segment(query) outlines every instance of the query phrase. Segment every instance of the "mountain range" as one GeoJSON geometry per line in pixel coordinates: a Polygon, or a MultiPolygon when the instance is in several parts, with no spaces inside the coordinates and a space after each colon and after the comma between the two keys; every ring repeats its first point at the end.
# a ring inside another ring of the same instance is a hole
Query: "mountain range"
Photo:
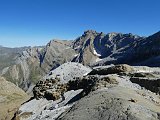
{"type": "Polygon", "coordinates": [[[148,37],[137,36],[130,33],[126,34],[120,33],[110,33],[106,34],[102,32],[97,32],[93,30],[86,30],[81,36],[74,40],[59,40],[55,39],[50,41],[47,45],[41,46],[29,47],[11,48],[0,46],[0,105],[5,108],[0,111],[0,119],[10,120],[12,118],[15,120],[48,120],[52,119],[63,120],[69,119],[80,120],[80,119],[87,120],[91,119],[98,120],[113,119],[122,120],[120,119],[129,120],[142,120],[144,119],[149,120],[151,119],[156,120],[160,119],[159,107],[160,103],[159,97],[160,91],[160,68],[159,70],[160,62],[160,54],[159,50],[160,42],[160,31],[148,37]]]}
{"type": "Polygon", "coordinates": [[[14,83],[26,91],[32,86],[40,79],[51,70],[52,70],[64,63],[69,61],[82,63],[83,65],[94,66],[114,64],[124,64],[135,65],[160,66],[159,58],[160,52],[159,53],[160,35],[160,31],[148,37],[141,37],[137,35],[130,34],[114,33],[110,33],[106,34],[102,32],[99,33],[93,30],[87,30],[81,36],[74,40],[66,41],[68,40],[51,40],[46,46],[30,47],[14,48],[10,48],[0,47],[1,56],[0,63],[1,63],[0,68],[1,75],[9,81],[14,83]]]}

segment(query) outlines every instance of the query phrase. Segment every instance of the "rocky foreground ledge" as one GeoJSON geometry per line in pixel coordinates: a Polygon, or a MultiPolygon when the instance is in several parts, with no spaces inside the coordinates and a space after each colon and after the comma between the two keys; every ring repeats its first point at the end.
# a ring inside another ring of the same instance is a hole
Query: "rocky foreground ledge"
{"type": "Polygon", "coordinates": [[[123,120],[160,120],[160,72],[160,68],[136,67],[125,65],[100,66],[92,69],[77,63],[66,63],[51,72],[37,83],[33,90],[34,96],[31,100],[27,102],[22,105],[14,116],[13,120],[77,120],[123,120]]]}

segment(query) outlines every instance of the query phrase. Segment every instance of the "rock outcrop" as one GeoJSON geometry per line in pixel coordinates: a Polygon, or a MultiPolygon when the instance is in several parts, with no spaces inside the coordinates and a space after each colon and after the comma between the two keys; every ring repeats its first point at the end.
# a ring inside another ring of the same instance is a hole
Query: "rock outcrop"
{"type": "Polygon", "coordinates": [[[153,102],[146,99],[145,100],[143,96],[138,95],[134,90],[128,89],[121,87],[115,87],[108,90],[106,90],[96,91],[83,98],[79,101],[70,109],[62,114],[58,119],[59,120],[106,120],[110,119],[111,120],[149,120],[153,119],[155,120],[159,120],[159,105],[153,102]]]}
{"type": "Polygon", "coordinates": [[[125,73],[132,72],[133,72],[134,69],[132,69],[134,68],[130,66],[125,64],[120,64],[122,65],[117,65],[105,68],[106,67],[100,67],[92,70],[89,74],[90,75],[97,75],[95,74],[100,75],[115,74],[122,73],[127,72],[125,73]]]}
{"type": "Polygon", "coordinates": [[[87,81],[82,80],[82,76],[83,76],[90,72],[92,70],[88,67],[86,67],[81,64],[72,62],[69,62],[62,65],[54,70],[51,71],[48,75],[44,77],[44,80],[39,81],[34,88],[33,91],[35,98],[39,99],[40,98],[45,98],[55,100],[60,99],[58,98],[62,97],[63,93],[68,91],[70,90],[74,90],[83,89],[87,84],[88,86],[87,81]],[[77,86],[73,86],[76,88],[74,89],[72,88],[74,83],[75,82],[77,82],[77,86]],[[82,86],[83,87],[78,87],[78,86],[82,86]],[[86,81],[86,85],[85,84],[86,81]],[[84,84],[85,86],[83,86],[84,84]]]}
{"type": "Polygon", "coordinates": [[[142,78],[136,77],[132,77],[130,80],[134,83],[136,83],[143,87],[144,87],[149,90],[158,94],[160,94],[160,79],[158,78],[150,78],[146,77],[142,78]]]}
{"type": "MultiPolygon", "coordinates": [[[[159,78],[159,74],[160,69],[158,68],[141,67],[125,65],[100,66],[93,69],[90,73],[95,73],[93,74],[86,74],[90,72],[88,70],[84,75],[78,76],[79,71],[73,71],[78,73],[73,77],[66,77],[65,81],[64,83],[64,79],[60,79],[63,75],[67,75],[69,71],[65,71],[68,65],[71,69],[75,69],[75,63],[67,63],[58,68],[64,69],[63,74],[55,75],[59,73],[57,72],[54,73],[54,70],[44,78],[44,80],[38,82],[34,88],[34,98],[21,106],[15,115],[14,120],[54,120],[52,119],[61,120],[71,120],[69,119],[78,120],[90,120],[88,119],[99,120],[111,119],[124,120],[149,120],[153,119],[155,120],[159,120],[160,116],[159,109],[160,111],[160,97],[158,93],[156,96],[157,91],[153,91],[146,86],[142,86],[140,82],[136,82],[139,84],[132,83],[132,79],[136,76],[140,79],[140,78],[151,77],[148,79],[155,78],[159,78]],[[113,70],[111,73],[103,72],[102,75],[100,71],[106,71],[109,70],[113,70]]],[[[82,70],[86,69],[83,65],[79,70],[84,71],[82,70]]],[[[148,86],[153,84],[145,82],[148,86]]],[[[154,88],[159,87],[153,86],[154,88]]]]}
{"type": "Polygon", "coordinates": [[[33,90],[34,96],[36,99],[45,98],[49,100],[57,100],[61,98],[63,98],[63,94],[68,91],[72,90],[76,90],[83,89],[83,95],[87,95],[89,93],[93,90],[96,90],[102,87],[102,88],[107,86],[109,84],[118,84],[118,83],[114,77],[110,76],[102,76],[104,77],[96,76],[86,76],[81,78],[77,77],[72,80],[68,81],[67,83],[63,83],[58,80],[60,79],[54,79],[43,81],[39,81],[36,85],[33,90]]]}

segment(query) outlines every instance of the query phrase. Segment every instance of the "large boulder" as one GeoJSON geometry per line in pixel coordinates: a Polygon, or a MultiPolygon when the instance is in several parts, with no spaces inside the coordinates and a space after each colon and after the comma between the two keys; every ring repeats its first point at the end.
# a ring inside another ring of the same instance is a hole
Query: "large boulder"
{"type": "Polygon", "coordinates": [[[58,82],[58,80],[53,80],[39,81],[35,87],[34,86],[33,92],[34,96],[36,99],[45,98],[49,100],[57,100],[61,98],[63,98],[63,94],[68,91],[73,90],[83,89],[83,95],[86,95],[92,91],[97,90],[97,89],[106,87],[107,85],[114,84],[118,84],[115,77],[113,76],[99,76],[89,75],[87,76],[81,77],[77,77],[73,80],[71,80],[66,83],[62,83],[58,82]],[[57,81],[57,82],[53,82],[53,81],[57,81]]]}
{"type": "MultiPolygon", "coordinates": [[[[43,80],[39,81],[33,89],[34,97],[38,99],[41,98],[45,98],[49,99],[56,100],[62,97],[63,94],[68,91],[73,89],[70,88],[74,86],[72,86],[69,84],[73,81],[78,81],[91,71],[91,68],[84,66],[81,64],[79,63],[69,62],[60,66],[54,70],[52,70],[49,74],[45,76],[43,80]]],[[[79,89],[83,89],[84,88],[78,87],[75,90],[79,89]]],[[[76,85],[75,83],[74,85],[76,85]]],[[[88,85],[87,83],[86,85],[88,85]]]]}

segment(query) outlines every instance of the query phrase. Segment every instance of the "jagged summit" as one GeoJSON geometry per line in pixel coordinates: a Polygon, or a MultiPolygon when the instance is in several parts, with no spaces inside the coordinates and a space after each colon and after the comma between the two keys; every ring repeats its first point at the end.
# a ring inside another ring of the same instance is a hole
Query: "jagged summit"
{"type": "Polygon", "coordinates": [[[94,34],[98,33],[94,30],[88,30],[84,31],[84,34],[94,34]]]}
{"type": "Polygon", "coordinates": [[[73,42],[73,48],[79,53],[75,59],[74,60],[78,62],[80,62],[86,65],[90,65],[93,63],[100,61],[101,59],[106,57],[117,51],[122,48],[124,48],[130,44],[143,38],[138,36],[128,33],[130,34],[126,34],[118,33],[114,32],[106,34],[102,32],[100,33],[97,32],[92,30],[88,30],[81,36],[74,41],[73,42]]]}

